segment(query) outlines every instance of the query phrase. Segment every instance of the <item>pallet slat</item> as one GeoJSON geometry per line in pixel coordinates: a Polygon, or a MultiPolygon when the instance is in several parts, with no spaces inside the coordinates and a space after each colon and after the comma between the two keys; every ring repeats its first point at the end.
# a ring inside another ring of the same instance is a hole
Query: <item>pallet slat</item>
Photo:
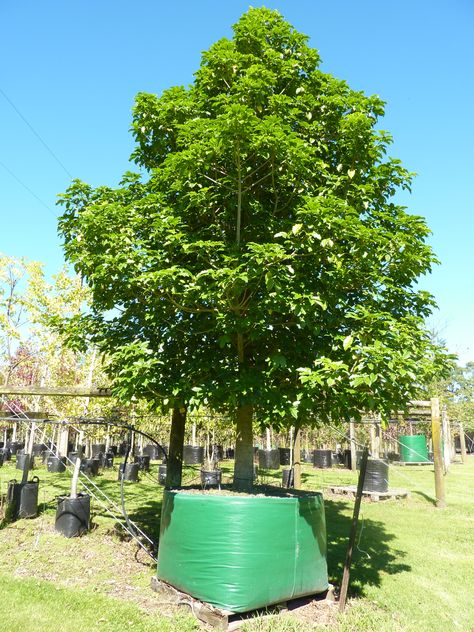
{"type": "Polygon", "coordinates": [[[243,623],[251,621],[252,619],[267,620],[289,610],[295,611],[300,606],[313,599],[333,604],[335,600],[334,588],[331,584],[325,593],[291,600],[244,613],[235,613],[212,605],[194,598],[190,595],[179,590],[154,576],[151,580],[151,588],[166,600],[166,603],[189,606],[193,614],[196,618],[218,630],[224,630],[228,632],[235,632],[241,629],[243,623]]]}
{"type": "MultiPolygon", "coordinates": [[[[410,491],[403,489],[392,489],[385,492],[363,491],[363,498],[367,498],[373,502],[377,502],[381,500],[408,498],[410,495],[410,491]]],[[[332,493],[338,495],[345,495],[354,499],[357,491],[356,486],[328,486],[328,490],[332,493]]]]}

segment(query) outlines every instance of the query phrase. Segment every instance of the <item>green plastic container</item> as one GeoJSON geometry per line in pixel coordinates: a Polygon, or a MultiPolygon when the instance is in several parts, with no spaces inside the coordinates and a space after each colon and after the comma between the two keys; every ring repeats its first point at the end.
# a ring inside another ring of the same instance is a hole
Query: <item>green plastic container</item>
{"type": "Polygon", "coordinates": [[[399,441],[401,445],[401,461],[409,463],[422,462],[429,462],[426,438],[425,435],[415,435],[411,436],[399,436],[399,441]]]}
{"type": "Polygon", "coordinates": [[[314,493],[291,497],[228,495],[165,491],[163,501],[157,577],[196,598],[232,612],[244,612],[297,597],[324,592],[328,587],[326,552],[326,530],[322,494],[314,493]]]}

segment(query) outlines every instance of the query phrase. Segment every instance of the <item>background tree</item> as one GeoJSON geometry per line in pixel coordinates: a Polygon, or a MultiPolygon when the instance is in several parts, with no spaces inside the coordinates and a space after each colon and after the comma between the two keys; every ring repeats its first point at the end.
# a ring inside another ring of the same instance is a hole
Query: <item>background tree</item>
{"type": "MultiPolygon", "coordinates": [[[[77,277],[69,275],[66,269],[53,276],[51,283],[47,280],[41,263],[2,255],[0,259],[0,369],[3,385],[28,385],[66,386],[86,385],[90,375],[94,384],[105,385],[107,381],[101,359],[96,357],[93,348],[85,347],[81,353],[67,348],[64,337],[51,327],[51,319],[72,317],[87,305],[88,290],[77,277]]],[[[32,406],[37,410],[41,409],[51,415],[67,416],[84,414],[84,400],[67,397],[38,397],[33,399],[15,398],[15,403],[25,410],[32,406]]],[[[89,414],[104,415],[110,407],[116,406],[116,401],[105,402],[97,400],[90,402],[88,409],[89,414]]]]}
{"type": "Polygon", "coordinates": [[[233,39],[221,39],[204,54],[192,86],[167,89],[160,97],[142,93],[137,96],[132,127],[137,144],[132,158],[150,175],[146,183],[128,173],[119,189],[91,188],[77,180],[61,199],[65,211],[59,223],[67,256],[92,290],[92,313],[83,320],[97,345],[110,354],[117,394],[140,393],[162,405],[205,406],[233,413],[237,429],[235,485],[245,490],[251,486],[253,473],[252,417],[277,425],[304,421],[307,410],[316,410],[321,420],[356,417],[361,409],[386,412],[404,405],[416,387],[443,366],[442,355],[426,334],[422,320],[432,311],[433,297],[414,288],[417,277],[429,271],[436,260],[425,240],[429,233],[423,218],[412,216],[392,200],[397,188],[410,188],[411,176],[397,160],[386,157],[390,136],[376,127],[385,105],[377,96],[368,97],[320,70],[318,52],[274,10],[250,9],[234,27],[233,39]]]}

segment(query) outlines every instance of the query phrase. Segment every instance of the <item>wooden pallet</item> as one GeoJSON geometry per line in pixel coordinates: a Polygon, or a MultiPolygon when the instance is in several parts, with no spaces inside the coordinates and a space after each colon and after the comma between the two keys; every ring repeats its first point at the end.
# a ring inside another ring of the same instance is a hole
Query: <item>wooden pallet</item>
{"type": "Polygon", "coordinates": [[[276,604],[263,608],[243,613],[237,613],[220,608],[199,600],[177,589],[154,576],[151,580],[151,587],[163,601],[169,604],[189,607],[196,618],[218,630],[233,632],[240,630],[243,624],[253,619],[266,620],[288,611],[297,611],[298,607],[303,607],[315,599],[332,605],[335,601],[333,585],[329,585],[329,589],[323,593],[276,604]]]}
{"type": "Polygon", "coordinates": [[[390,465],[403,466],[427,466],[431,465],[432,466],[434,465],[433,461],[413,462],[394,461],[390,463],[390,465]]]}
{"type": "MultiPolygon", "coordinates": [[[[410,494],[409,490],[399,489],[390,489],[386,492],[364,491],[362,493],[363,497],[373,502],[377,502],[383,500],[408,498],[410,494]]],[[[329,492],[339,495],[345,495],[351,498],[356,498],[357,486],[353,485],[351,486],[328,486],[329,492]]]]}

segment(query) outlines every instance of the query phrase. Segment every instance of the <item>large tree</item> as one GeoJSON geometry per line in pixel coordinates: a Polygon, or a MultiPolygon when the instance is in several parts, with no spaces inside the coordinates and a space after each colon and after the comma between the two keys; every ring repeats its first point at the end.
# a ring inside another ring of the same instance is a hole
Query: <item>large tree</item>
{"type": "Polygon", "coordinates": [[[378,96],[367,96],[320,70],[318,52],[277,12],[262,8],[248,10],[234,27],[233,39],[221,39],[204,54],[192,86],[167,89],[161,96],[139,93],[134,110],[135,162],[149,174],[146,179],[127,173],[119,189],[91,188],[76,180],[61,198],[65,210],[60,222],[66,255],[93,291],[93,309],[79,324],[109,356],[118,394],[146,396],[161,405],[181,408],[202,405],[233,412],[237,426],[235,479],[237,488],[250,488],[253,474],[252,421],[255,412],[264,423],[301,422],[310,409],[322,420],[358,415],[361,409],[387,412],[404,404],[416,385],[442,361],[423,328],[423,319],[432,311],[433,297],[415,287],[419,276],[429,271],[435,259],[426,241],[429,231],[423,219],[409,214],[393,200],[397,188],[410,188],[411,176],[398,161],[385,155],[391,137],[376,127],[385,107],[378,96]]]}

